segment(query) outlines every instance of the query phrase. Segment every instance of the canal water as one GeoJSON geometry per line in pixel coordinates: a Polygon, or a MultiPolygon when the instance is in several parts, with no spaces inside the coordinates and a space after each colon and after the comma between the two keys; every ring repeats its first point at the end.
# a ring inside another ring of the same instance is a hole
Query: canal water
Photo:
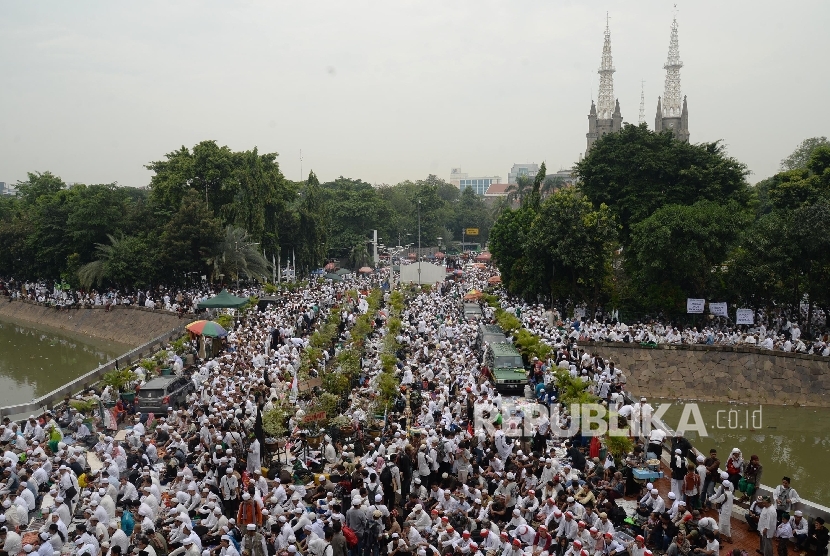
{"type": "Polygon", "coordinates": [[[82,335],[38,325],[0,320],[0,407],[27,402],[53,391],[68,382],[93,370],[102,364],[129,351],[133,346],[96,339],[82,335]]]}
{"type": "MultiPolygon", "coordinates": [[[[830,454],[830,408],[818,408],[785,406],[728,404],[695,402],[708,437],[703,437],[695,431],[684,434],[696,448],[706,454],[713,448],[717,449],[722,469],[733,448],[739,448],[747,462],[752,454],[758,455],[763,468],[761,482],[771,487],[777,486],[785,475],[791,478],[791,485],[801,497],[826,506],[830,506],[830,485],[826,473],[828,458],[830,454]]],[[[693,403],[668,400],[658,400],[652,404],[672,403],[664,416],[664,423],[677,430],[685,406],[693,403]]],[[[690,407],[687,413],[694,423],[693,412],[690,407]]]]}

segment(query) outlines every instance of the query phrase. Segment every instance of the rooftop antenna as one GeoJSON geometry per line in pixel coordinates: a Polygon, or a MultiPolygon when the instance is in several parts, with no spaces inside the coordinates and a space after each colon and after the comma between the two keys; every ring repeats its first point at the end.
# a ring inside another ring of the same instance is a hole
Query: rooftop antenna
{"type": "Polygon", "coordinates": [[[641,124],[645,123],[645,115],[644,92],[644,80],[641,80],[641,98],[639,115],[639,119],[638,123],[641,124]]]}

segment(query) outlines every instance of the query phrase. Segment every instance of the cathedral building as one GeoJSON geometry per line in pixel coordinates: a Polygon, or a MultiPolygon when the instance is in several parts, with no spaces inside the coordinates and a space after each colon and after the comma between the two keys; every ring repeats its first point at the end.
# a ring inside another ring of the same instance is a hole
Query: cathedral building
{"type": "MultiPolygon", "coordinates": [[[[664,93],[662,97],[658,97],[657,110],[655,121],[655,132],[672,131],[676,139],[685,142],[689,142],[688,113],[686,98],[681,92],[680,70],[684,64],[680,61],[677,23],[676,18],[672,22],[668,58],[664,68],[666,72],[664,93]]],[[[587,135],[587,152],[598,139],[608,133],[620,131],[622,124],[622,118],[619,101],[614,96],[613,75],[615,71],[612,58],[610,29],[607,21],[605,31],[601,62],[598,72],[600,76],[597,104],[592,101],[588,117],[589,129],[587,135]]],[[[641,97],[641,124],[644,119],[641,97]]]]}

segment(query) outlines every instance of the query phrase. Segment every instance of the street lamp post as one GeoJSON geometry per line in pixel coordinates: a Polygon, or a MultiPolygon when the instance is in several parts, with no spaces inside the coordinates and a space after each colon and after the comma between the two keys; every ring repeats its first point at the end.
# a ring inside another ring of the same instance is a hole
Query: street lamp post
{"type": "Polygon", "coordinates": [[[421,242],[421,201],[419,198],[418,203],[418,252],[417,256],[418,264],[418,284],[420,288],[421,284],[421,242]]]}

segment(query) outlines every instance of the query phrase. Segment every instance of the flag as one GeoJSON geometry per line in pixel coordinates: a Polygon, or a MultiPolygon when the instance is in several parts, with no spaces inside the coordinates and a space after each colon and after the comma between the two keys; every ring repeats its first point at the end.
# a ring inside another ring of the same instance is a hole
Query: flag
{"type": "Polygon", "coordinates": [[[254,433],[255,437],[259,440],[260,444],[260,450],[264,449],[265,436],[262,418],[261,409],[261,405],[257,403],[257,410],[255,420],[254,429],[254,433]]]}

